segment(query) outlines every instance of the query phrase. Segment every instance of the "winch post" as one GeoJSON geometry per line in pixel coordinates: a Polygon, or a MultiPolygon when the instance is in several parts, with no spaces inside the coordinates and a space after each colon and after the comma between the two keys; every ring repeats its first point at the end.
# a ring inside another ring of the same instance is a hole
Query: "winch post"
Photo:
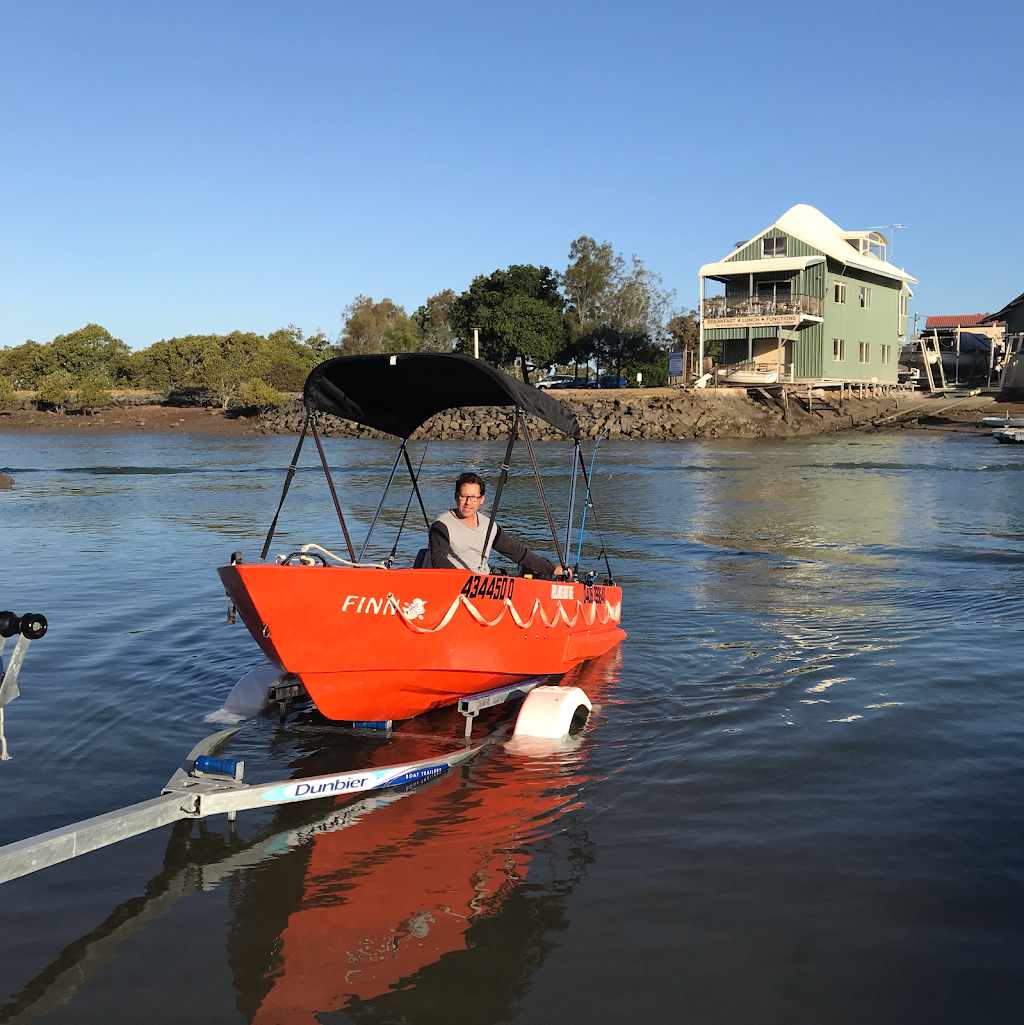
{"type": "Polygon", "coordinates": [[[17,641],[9,663],[4,672],[0,684],[0,708],[19,696],[20,692],[17,682],[27,649],[31,642],[31,638],[21,635],[17,641]]]}

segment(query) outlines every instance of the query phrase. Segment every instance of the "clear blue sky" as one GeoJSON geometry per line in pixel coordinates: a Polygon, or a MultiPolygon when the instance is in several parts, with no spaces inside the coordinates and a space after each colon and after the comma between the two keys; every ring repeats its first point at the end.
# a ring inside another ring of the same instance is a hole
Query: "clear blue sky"
{"type": "Polygon", "coordinates": [[[570,240],[584,233],[641,256],[692,307],[699,264],[722,257],[797,202],[812,203],[847,230],[898,222],[894,260],[920,279],[912,311],[952,314],[995,310],[1024,290],[1021,40],[1024,36],[1024,3],[1013,2],[759,3],[354,3],[341,0],[203,2],[1,0],[0,13],[0,344],[42,341],[95,320],[136,348],[180,334],[274,329],[289,323],[338,334],[343,307],[357,294],[387,296],[411,309],[442,288],[464,289],[475,274],[524,261],[564,268],[570,240]]]}

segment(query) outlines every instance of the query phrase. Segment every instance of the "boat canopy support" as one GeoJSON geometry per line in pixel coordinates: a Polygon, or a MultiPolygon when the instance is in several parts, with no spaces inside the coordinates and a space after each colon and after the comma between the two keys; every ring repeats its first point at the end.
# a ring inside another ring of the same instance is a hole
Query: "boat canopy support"
{"type": "Polygon", "coordinates": [[[387,481],[359,554],[358,562],[362,562],[364,556],[372,534],[382,510],[390,488],[405,450],[406,440],[402,440],[387,481]]]}
{"type": "Polygon", "coordinates": [[[283,505],[289,489],[295,474],[305,435],[310,423],[310,417],[307,412],[297,443],[292,460],[287,472],[279,504],[272,521],[261,554],[261,560],[265,560],[269,551],[283,505]]]}
{"type": "Polygon", "coordinates": [[[543,484],[535,458],[524,412],[519,410],[519,421],[522,431],[530,463],[542,505],[551,535],[558,561],[558,565],[562,567],[562,573],[569,571],[563,558],[561,546],[544,490],[543,484]]]}
{"type": "MultiPolygon", "coordinates": [[[[325,474],[343,533],[350,558],[355,563],[354,548],[350,537],[328,463],[316,425],[315,414],[310,411],[307,415],[325,474]]],[[[264,551],[263,559],[266,557],[266,551],[264,551]]]]}
{"type": "Polygon", "coordinates": [[[499,508],[501,495],[507,481],[511,463],[511,459],[518,431],[520,410],[517,406],[511,415],[509,429],[509,438],[504,459],[501,465],[499,477],[496,487],[483,546],[481,552],[481,565],[486,562],[492,535],[494,529],[499,508]]]}

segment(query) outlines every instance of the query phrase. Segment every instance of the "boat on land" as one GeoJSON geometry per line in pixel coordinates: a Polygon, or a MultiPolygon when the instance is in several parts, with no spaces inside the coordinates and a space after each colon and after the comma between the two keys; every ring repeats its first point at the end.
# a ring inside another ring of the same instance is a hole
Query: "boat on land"
{"type": "Polygon", "coordinates": [[[747,362],[726,367],[719,367],[718,372],[718,385],[757,386],[769,385],[779,383],[779,366],[775,364],[747,362]]]}
{"type": "Polygon", "coordinates": [[[1007,444],[1024,443],[1024,428],[1007,427],[993,431],[993,437],[1000,443],[1007,444]]]}
{"type": "Polygon", "coordinates": [[[982,426],[995,428],[1018,427],[1024,427],[1024,417],[1010,417],[1007,413],[1007,416],[1001,417],[996,416],[982,417],[982,426]]]}
{"type": "Polygon", "coordinates": [[[309,374],[304,387],[305,420],[259,563],[247,563],[240,552],[217,571],[238,614],[272,665],[298,679],[318,709],[330,719],[369,724],[405,719],[458,700],[536,677],[560,675],[614,647],[626,636],[620,625],[622,596],[602,547],[606,572],[599,583],[597,570],[579,573],[583,521],[573,563],[572,547],[578,470],[587,489],[581,520],[591,500],[589,477],[580,446],[580,428],[572,412],[544,391],[526,385],[485,363],[457,354],[416,354],[344,356],[320,364],[309,374]],[[366,562],[367,547],[401,463],[412,482],[406,513],[416,498],[427,530],[430,526],[409,452],[410,435],[445,408],[498,405],[509,410],[507,447],[488,516],[495,524],[513,452],[520,433],[533,473],[559,565],[575,571],[544,580],[497,571],[475,573],[460,569],[431,569],[424,549],[413,566],[395,567],[392,555],[383,562],[366,562]],[[398,452],[367,534],[358,555],[351,539],[316,424],[322,413],[343,417],[399,438],[398,452]],[[274,563],[265,561],[307,432],[314,437],[347,548],[347,559],[312,541],[274,563]],[[527,413],[545,420],[573,440],[571,484],[563,546],[551,514],[527,429],[527,413]]]}

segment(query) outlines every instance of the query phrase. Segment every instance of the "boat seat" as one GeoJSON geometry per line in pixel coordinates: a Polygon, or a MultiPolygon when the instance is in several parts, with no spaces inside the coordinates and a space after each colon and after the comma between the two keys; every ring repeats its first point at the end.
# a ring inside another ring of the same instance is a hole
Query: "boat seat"
{"type": "Polygon", "coordinates": [[[430,561],[430,553],[429,548],[424,548],[419,550],[416,556],[413,567],[417,569],[426,568],[432,568],[430,561]]]}

